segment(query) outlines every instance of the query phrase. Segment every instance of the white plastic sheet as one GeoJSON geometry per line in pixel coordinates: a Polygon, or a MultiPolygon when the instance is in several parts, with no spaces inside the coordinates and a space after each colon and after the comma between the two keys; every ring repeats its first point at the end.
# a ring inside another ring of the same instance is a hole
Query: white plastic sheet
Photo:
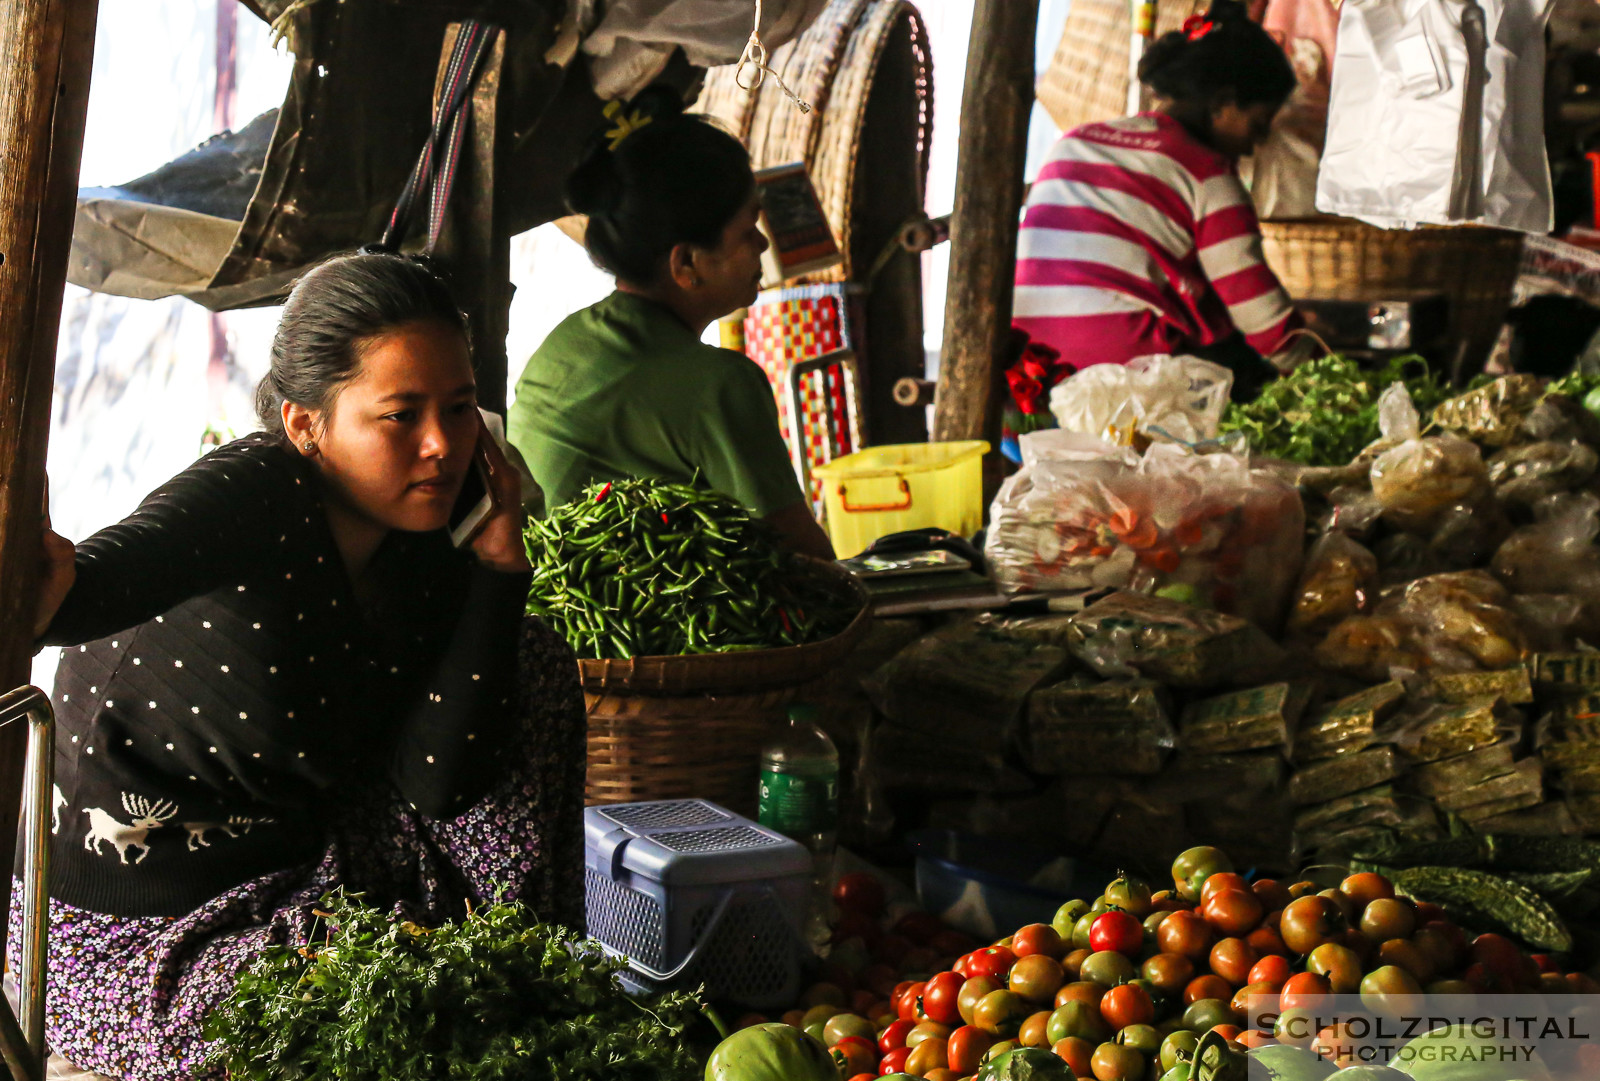
{"type": "Polygon", "coordinates": [[[1552,194],[1544,140],[1543,109],[1545,55],[1544,30],[1553,0],[1480,0],[1487,36],[1481,121],[1482,181],[1481,206],[1463,215],[1451,203],[1461,141],[1461,116],[1469,82],[1469,52],[1461,21],[1470,0],[1346,0],[1339,25],[1327,140],[1317,187],[1316,209],[1391,228],[1467,221],[1542,234],[1552,228],[1552,194]]]}

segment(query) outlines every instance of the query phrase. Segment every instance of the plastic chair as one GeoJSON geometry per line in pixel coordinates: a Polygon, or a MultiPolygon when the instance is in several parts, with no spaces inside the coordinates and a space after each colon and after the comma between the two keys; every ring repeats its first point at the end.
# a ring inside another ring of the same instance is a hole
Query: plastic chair
{"type": "Polygon", "coordinates": [[[0,1010],[0,1054],[12,1081],[41,1081],[45,1074],[47,1054],[44,1039],[44,1018],[48,921],[48,865],[54,783],[53,760],[55,717],[48,696],[41,689],[27,685],[0,696],[0,726],[25,718],[29,725],[29,738],[23,764],[23,822],[24,866],[19,984],[21,1001],[20,1019],[7,1001],[0,1010]]]}

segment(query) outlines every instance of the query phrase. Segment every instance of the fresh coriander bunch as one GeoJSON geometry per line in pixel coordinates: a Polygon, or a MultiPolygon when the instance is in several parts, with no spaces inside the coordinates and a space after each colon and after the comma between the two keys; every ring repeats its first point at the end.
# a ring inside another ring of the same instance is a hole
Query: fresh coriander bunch
{"type": "Polygon", "coordinates": [[[560,927],[539,921],[518,904],[493,904],[435,930],[396,920],[352,897],[326,896],[326,940],[303,948],[271,947],[241,975],[233,992],[207,1022],[206,1034],[231,1077],[245,1081],[444,1081],[695,1081],[701,1069],[684,1035],[703,1007],[695,995],[679,993],[635,1001],[613,979],[622,963],[607,959],[596,944],[560,927]]]}
{"type": "Polygon", "coordinates": [[[1248,404],[1228,406],[1220,425],[1221,433],[1243,432],[1256,454],[1309,465],[1330,466],[1347,464],[1379,436],[1378,403],[1383,391],[1396,380],[1405,384],[1420,414],[1425,418],[1451,393],[1447,385],[1429,372],[1421,357],[1396,357],[1377,370],[1365,371],[1354,361],[1336,353],[1301,365],[1289,374],[1266,385],[1258,399],[1248,404]]]}

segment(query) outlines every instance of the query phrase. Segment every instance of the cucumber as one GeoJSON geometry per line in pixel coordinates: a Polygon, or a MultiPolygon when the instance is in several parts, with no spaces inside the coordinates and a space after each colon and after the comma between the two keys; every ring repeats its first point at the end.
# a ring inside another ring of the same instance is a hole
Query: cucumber
{"type": "Polygon", "coordinates": [[[1508,872],[1504,877],[1531,889],[1552,903],[1569,899],[1585,886],[1600,872],[1600,868],[1591,870],[1564,872],[1508,872]]]}
{"type": "Polygon", "coordinates": [[[1488,855],[1487,865],[1499,870],[1531,872],[1561,872],[1600,871],[1600,842],[1580,838],[1495,835],[1484,836],[1488,855]]]}
{"type": "Polygon", "coordinates": [[[1547,901],[1527,886],[1486,872],[1452,867],[1420,866],[1396,871],[1391,878],[1396,890],[1415,899],[1437,903],[1459,923],[1480,929],[1504,931],[1533,946],[1555,952],[1569,952],[1573,942],[1570,930],[1547,901]]]}
{"type": "Polygon", "coordinates": [[[1425,865],[1456,867],[1480,867],[1486,865],[1489,853],[1481,837],[1453,837],[1434,841],[1404,841],[1394,838],[1379,844],[1366,846],[1354,856],[1356,861],[1401,868],[1425,865]]]}

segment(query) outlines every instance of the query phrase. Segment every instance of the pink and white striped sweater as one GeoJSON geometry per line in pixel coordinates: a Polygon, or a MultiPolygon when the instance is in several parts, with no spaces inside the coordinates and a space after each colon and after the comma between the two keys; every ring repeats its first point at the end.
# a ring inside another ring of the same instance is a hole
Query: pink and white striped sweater
{"type": "Polygon", "coordinates": [[[1240,331],[1261,354],[1271,354],[1300,322],[1283,287],[1263,258],[1259,221],[1231,160],[1197,141],[1176,121],[1159,113],[1080,127],[1061,139],[1044,165],[1030,195],[1019,238],[1014,322],[1034,338],[1060,350],[1064,359],[1081,368],[1212,344],[1240,331]]]}

